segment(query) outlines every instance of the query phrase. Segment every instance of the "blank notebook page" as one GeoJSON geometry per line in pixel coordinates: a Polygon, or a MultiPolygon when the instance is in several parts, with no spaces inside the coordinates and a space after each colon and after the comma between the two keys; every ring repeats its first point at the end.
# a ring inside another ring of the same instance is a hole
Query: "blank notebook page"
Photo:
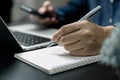
{"type": "Polygon", "coordinates": [[[55,47],[46,48],[32,51],[26,52],[15,54],[15,57],[20,60],[30,65],[39,69],[44,72],[49,74],[53,74],[64,71],[79,67],[85,65],[95,62],[100,61],[101,57],[100,55],[95,56],[83,57],[77,57],[69,55],[69,52],[67,51],[62,47],[58,46],[53,46],[55,47]]]}

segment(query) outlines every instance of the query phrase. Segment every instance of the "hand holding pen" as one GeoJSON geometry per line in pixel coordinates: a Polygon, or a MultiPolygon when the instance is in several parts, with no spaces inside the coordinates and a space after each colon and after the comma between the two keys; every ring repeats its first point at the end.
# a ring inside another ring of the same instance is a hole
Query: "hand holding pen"
{"type": "MultiPolygon", "coordinates": [[[[101,10],[101,6],[98,6],[89,12],[79,20],[78,21],[78,22],[83,20],[87,20],[94,16],[95,14],[101,10]]],[[[49,43],[47,47],[50,47],[54,45],[58,45],[57,44],[56,42],[51,42],[50,45],[49,43]]]]}
{"type": "Polygon", "coordinates": [[[94,9],[87,14],[77,22],[72,23],[64,26],[59,29],[53,36],[51,40],[53,42],[55,42],[62,46],[68,51],[69,51],[71,55],[78,56],[86,56],[95,55],[99,54],[99,53],[101,46],[101,45],[103,41],[106,37],[107,36],[107,32],[105,31],[109,30],[105,27],[100,26],[91,22],[86,19],[88,19],[93,16],[96,12],[98,12],[101,8],[99,5],[98,7],[94,9]]]}

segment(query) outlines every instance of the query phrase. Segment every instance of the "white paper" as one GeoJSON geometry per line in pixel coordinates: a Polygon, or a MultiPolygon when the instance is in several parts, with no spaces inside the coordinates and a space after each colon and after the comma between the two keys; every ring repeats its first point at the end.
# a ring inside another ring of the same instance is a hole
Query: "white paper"
{"type": "Polygon", "coordinates": [[[83,57],[79,57],[71,56],[68,51],[66,51],[63,47],[57,46],[54,47],[46,48],[33,51],[21,53],[15,54],[15,57],[29,64],[30,65],[31,65],[49,74],[53,74],[64,71],[71,69],[76,68],[80,66],[81,66],[95,62],[100,61],[101,58],[100,55],[95,56],[83,57]]]}

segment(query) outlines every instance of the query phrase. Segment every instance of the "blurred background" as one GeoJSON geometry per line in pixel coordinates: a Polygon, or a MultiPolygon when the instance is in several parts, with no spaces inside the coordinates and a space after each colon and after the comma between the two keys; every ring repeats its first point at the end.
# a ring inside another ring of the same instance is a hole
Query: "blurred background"
{"type": "MultiPolygon", "coordinates": [[[[0,3],[0,8],[1,12],[0,10],[0,15],[7,24],[9,23],[22,22],[30,20],[33,20],[31,19],[30,19],[30,15],[27,13],[21,10],[20,7],[21,4],[24,4],[32,8],[39,9],[42,5],[45,0],[2,0],[0,3]]],[[[65,2],[68,0],[50,0],[52,3],[54,7],[58,7],[63,5],[67,3],[65,2]]]]}
{"type": "MultiPolygon", "coordinates": [[[[14,23],[17,22],[22,22],[20,21],[24,22],[22,21],[32,20],[30,19],[30,15],[27,15],[29,14],[25,12],[21,10],[20,10],[19,6],[21,5],[19,4],[24,4],[29,6],[30,7],[37,9],[41,7],[43,2],[46,0],[13,0],[13,3],[11,11],[11,17],[10,22],[14,23]]],[[[50,0],[53,4],[56,8],[57,7],[61,6],[65,4],[67,0],[50,0]]]]}

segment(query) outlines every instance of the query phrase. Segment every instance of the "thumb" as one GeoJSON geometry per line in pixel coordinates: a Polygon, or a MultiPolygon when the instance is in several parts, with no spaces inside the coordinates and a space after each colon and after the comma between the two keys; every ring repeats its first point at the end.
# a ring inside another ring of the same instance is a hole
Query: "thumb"
{"type": "Polygon", "coordinates": [[[48,8],[48,7],[53,6],[51,2],[50,1],[46,1],[43,3],[43,7],[48,8]]]}
{"type": "Polygon", "coordinates": [[[53,7],[50,1],[45,1],[42,6],[38,11],[41,13],[49,12],[50,10],[50,12],[53,11],[53,7]]]}
{"type": "Polygon", "coordinates": [[[46,1],[43,3],[43,7],[47,9],[47,11],[51,11],[52,13],[53,9],[53,6],[51,2],[50,1],[46,1]]]}

